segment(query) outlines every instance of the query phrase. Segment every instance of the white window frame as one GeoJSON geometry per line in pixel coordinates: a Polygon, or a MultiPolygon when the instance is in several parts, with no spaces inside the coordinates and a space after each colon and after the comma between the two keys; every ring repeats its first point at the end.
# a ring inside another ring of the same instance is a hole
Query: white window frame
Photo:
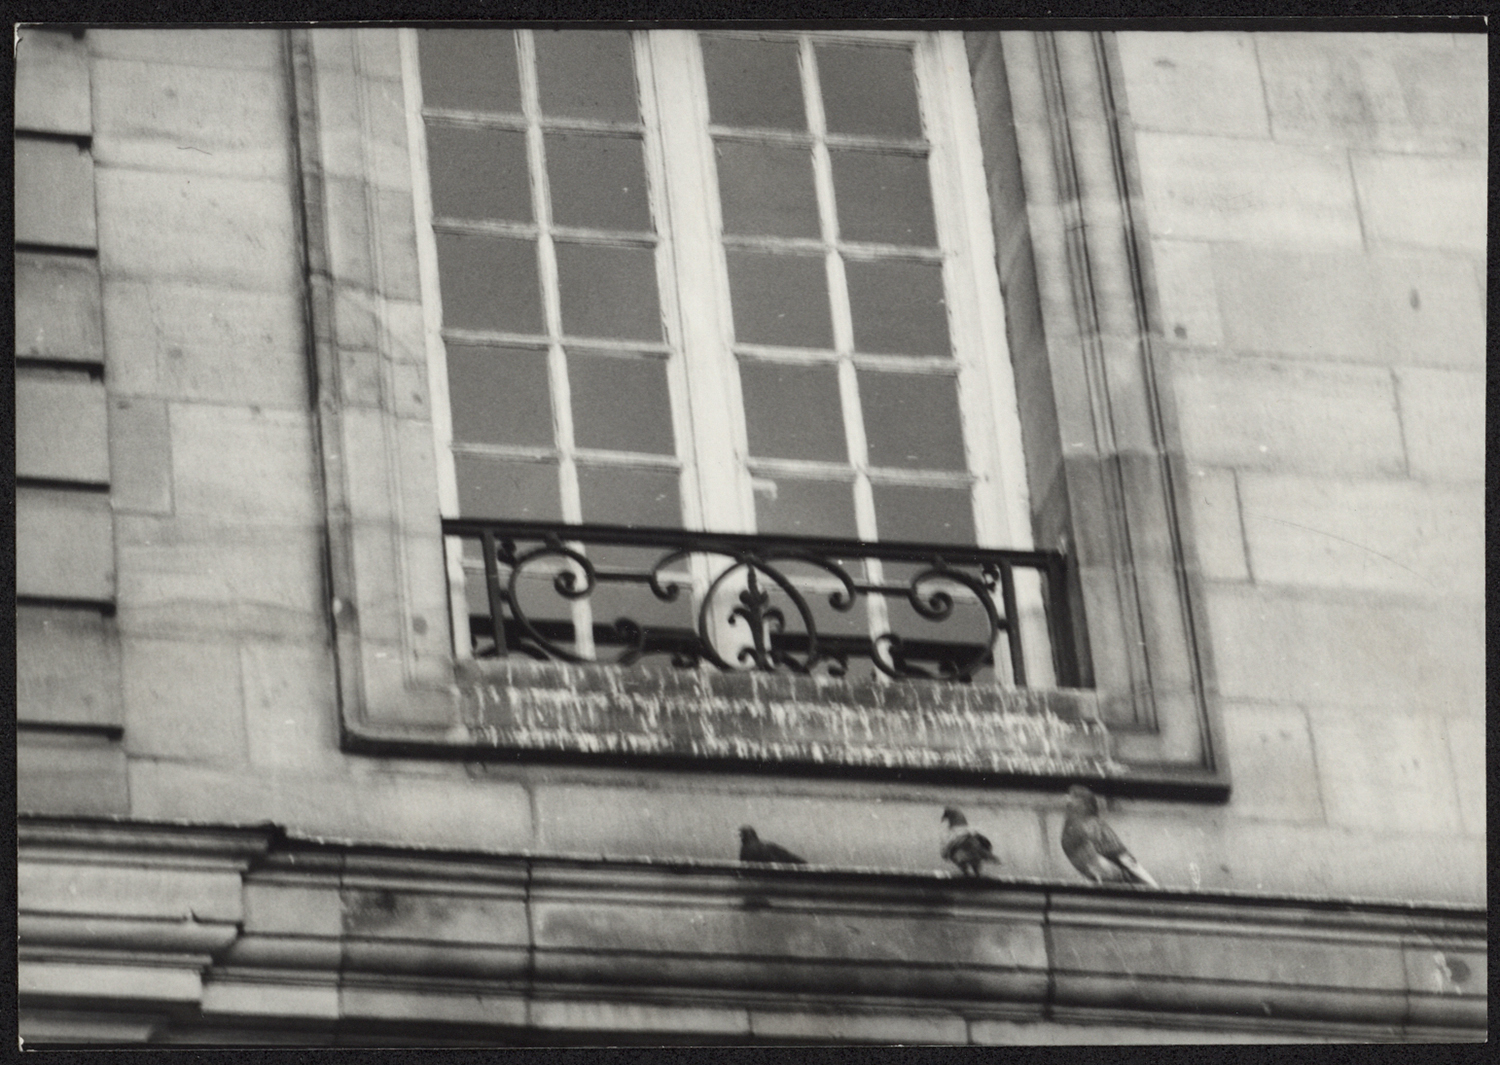
{"type": "MultiPolygon", "coordinates": [[[[758,349],[755,355],[789,363],[837,364],[849,462],[838,467],[840,480],[854,469],[856,523],[860,539],[874,539],[875,515],[856,374],[858,364],[890,370],[931,368],[937,360],[853,355],[853,334],[832,203],[832,172],[816,84],[813,40],[911,45],[924,133],[967,468],[947,479],[923,472],[898,481],[886,472],[882,482],[969,487],[977,547],[1031,549],[1032,537],[1022,441],[968,61],[960,31],[832,31],[715,31],[715,35],[798,41],[833,319],[834,354],[758,349]]],[[[652,30],[632,34],[650,203],[657,230],[657,280],[666,344],[621,344],[622,348],[666,350],[677,461],[653,466],[679,469],[683,527],[724,532],[755,532],[754,470],[814,470],[816,464],[750,457],[734,339],[728,273],[699,34],[694,30],[652,30]]],[[[444,517],[459,515],[457,486],[416,30],[405,29],[400,40],[440,509],[444,517]]],[[[571,405],[562,344],[545,168],[539,151],[532,37],[526,30],[518,54],[533,209],[541,263],[544,327],[552,338],[548,360],[564,522],[580,523],[571,405]]],[[[470,656],[461,546],[450,543],[447,556],[456,654],[470,656]]],[[[1026,630],[1044,634],[1039,586],[1018,586],[1026,630]]],[[[585,602],[574,605],[581,653],[591,654],[585,602]]],[[[639,457],[587,452],[590,461],[646,465],[639,457]]],[[[883,601],[871,596],[872,624],[883,629],[883,601]]]]}

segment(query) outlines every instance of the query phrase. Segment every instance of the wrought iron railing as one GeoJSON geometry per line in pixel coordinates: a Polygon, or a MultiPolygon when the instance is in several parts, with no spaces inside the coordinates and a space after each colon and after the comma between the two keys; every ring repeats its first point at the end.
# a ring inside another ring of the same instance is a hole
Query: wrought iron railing
{"type": "Polygon", "coordinates": [[[649,655],[664,655],[684,669],[708,662],[722,669],[847,675],[852,661],[863,660],[888,677],[970,681],[990,671],[1003,683],[1026,686],[1029,663],[1047,662],[1055,684],[1075,684],[1064,557],[1057,552],[983,549],[946,545],[865,542],[783,536],[727,534],[615,526],[444,519],[443,530],[451,565],[462,571],[465,606],[454,612],[456,625],[467,623],[468,648],[476,659],[521,653],[538,659],[629,664],[649,655]]]}

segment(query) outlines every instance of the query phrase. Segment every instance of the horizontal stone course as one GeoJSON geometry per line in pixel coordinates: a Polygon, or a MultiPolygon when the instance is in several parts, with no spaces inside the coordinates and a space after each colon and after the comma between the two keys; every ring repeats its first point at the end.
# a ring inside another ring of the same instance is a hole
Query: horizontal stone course
{"type": "Polygon", "coordinates": [[[152,62],[216,68],[276,69],[282,62],[284,46],[284,31],[249,27],[173,29],[141,28],[91,28],[85,38],[93,56],[125,58],[152,62]]]}
{"type": "Polygon", "coordinates": [[[246,759],[246,727],[237,647],[228,642],[143,639],[126,636],[121,644],[126,749],[133,755],[179,758],[202,764],[242,765],[246,759]]]}
{"type": "Polygon", "coordinates": [[[1484,475],[1487,409],[1485,372],[1478,370],[1449,370],[1411,367],[1398,369],[1395,376],[1408,464],[1412,476],[1426,480],[1478,482],[1484,475]]]}

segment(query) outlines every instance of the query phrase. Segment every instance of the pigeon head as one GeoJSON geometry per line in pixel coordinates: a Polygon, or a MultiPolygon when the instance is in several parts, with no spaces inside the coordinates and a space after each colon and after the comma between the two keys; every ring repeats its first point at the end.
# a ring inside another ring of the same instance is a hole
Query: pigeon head
{"type": "Polygon", "coordinates": [[[756,841],[758,837],[755,829],[749,826],[744,826],[739,829],[741,841],[745,843],[756,841]]]}
{"type": "Polygon", "coordinates": [[[1084,816],[1096,816],[1099,812],[1099,800],[1090,790],[1081,785],[1072,785],[1067,792],[1069,812],[1084,816]]]}
{"type": "Polygon", "coordinates": [[[963,826],[967,824],[966,818],[960,811],[953,807],[946,807],[943,812],[941,819],[952,827],[963,826]]]}

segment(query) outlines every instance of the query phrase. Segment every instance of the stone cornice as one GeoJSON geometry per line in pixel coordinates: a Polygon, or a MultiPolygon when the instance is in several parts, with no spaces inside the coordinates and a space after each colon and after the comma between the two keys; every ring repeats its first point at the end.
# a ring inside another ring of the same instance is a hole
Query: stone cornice
{"type": "Polygon", "coordinates": [[[273,1020],[327,1033],[352,1025],[371,1032],[399,1018],[407,1031],[493,1041],[589,1040],[587,1033],[619,1030],[748,1040],[784,1014],[943,1019],[941,1042],[967,1041],[983,1023],[1106,1023],[1220,1030],[1226,1038],[1288,1036],[1364,1039],[1483,1039],[1486,1022],[1486,914],[1475,908],[1434,904],[1098,888],[1088,885],[823,868],[753,869],[727,863],[442,852],[287,838],[275,827],[221,828],[24,818],[20,823],[20,947],[22,1012],[158,1013],[182,1032],[213,1042],[215,1033],[273,1020]]]}

